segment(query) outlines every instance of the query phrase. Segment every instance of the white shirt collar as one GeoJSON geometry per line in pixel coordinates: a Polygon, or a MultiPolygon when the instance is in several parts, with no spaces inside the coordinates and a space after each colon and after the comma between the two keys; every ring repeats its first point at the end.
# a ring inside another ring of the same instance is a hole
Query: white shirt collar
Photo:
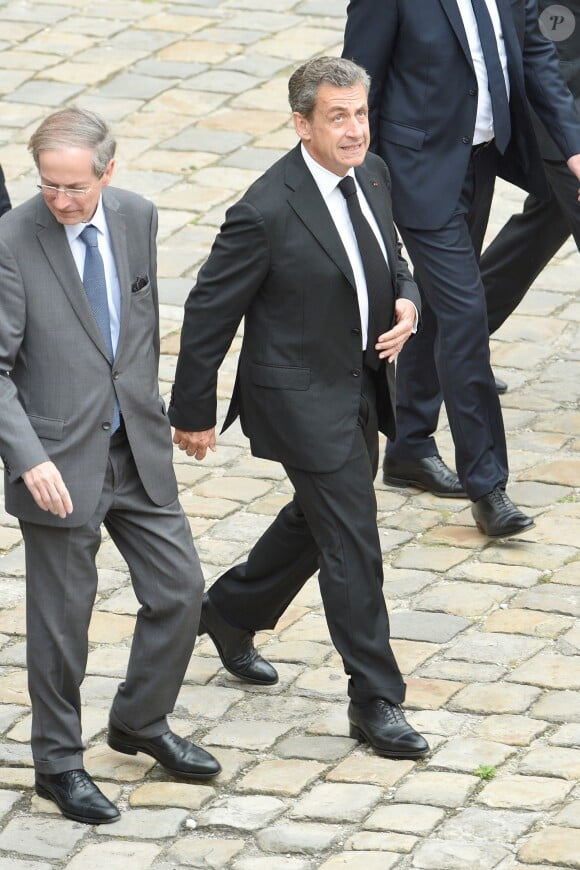
{"type": "Polygon", "coordinates": [[[80,234],[89,223],[93,225],[98,229],[100,233],[106,235],[107,226],[106,222],[101,193],[96,210],[90,221],[69,225],[64,225],[65,230],[69,242],[76,240],[80,234]]]}
{"type": "MultiPolygon", "coordinates": [[[[324,167],[313,158],[307,150],[303,143],[301,143],[301,152],[305,162],[315,181],[322,195],[325,199],[334,191],[341,180],[343,176],[339,176],[324,167]]],[[[346,174],[351,176],[356,181],[354,170],[355,169],[351,167],[346,174]]]]}

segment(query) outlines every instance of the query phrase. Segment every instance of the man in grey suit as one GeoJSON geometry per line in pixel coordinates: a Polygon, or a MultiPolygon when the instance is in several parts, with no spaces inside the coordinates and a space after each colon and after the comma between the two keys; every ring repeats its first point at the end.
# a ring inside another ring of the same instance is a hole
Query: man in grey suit
{"type": "Polygon", "coordinates": [[[273,627],[295,595],[319,566],[319,583],[330,633],[348,675],[350,735],[370,744],[378,754],[394,758],[421,758],[429,752],[427,741],[408,724],[400,708],[406,687],[389,642],[389,621],[382,590],[383,572],[373,482],[378,462],[378,429],[394,437],[395,358],[413,331],[421,297],[401,255],[392,220],[389,172],[380,157],[368,154],[368,75],[359,66],[339,58],[314,58],[294,72],[289,81],[289,99],[299,143],[264,174],[230,210],[187,303],[170,414],[179,448],[201,460],[215,444],[217,370],[244,316],[244,338],[235,388],[224,429],[239,415],[254,455],[282,462],[296,493],[252,549],[246,562],[221,575],[204,600],[200,632],[212,636],[225,667],[246,681],[264,684],[276,683],[277,671],[253,649],[253,631],[273,627]]]}
{"type": "Polygon", "coordinates": [[[106,124],[95,114],[73,107],[51,114],[33,134],[29,145],[40,175],[39,194],[1,218],[0,229],[0,453],[4,462],[6,510],[19,518],[25,545],[27,598],[27,662],[32,711],[32,747],[38,795],[55,801],[65,816],[90,825],[115,821],[120,815],[84,770],[80,715],[80,688],[86,668],[89,623],[97,585],[96,558],[103,524],[127,562],[139,605],[127,674],[112,703],[108,737],[109,746],[123,753],[147,752],[175,776],[205,780],[221,770],[213,756],[170,731],[166,717],[172,711],[192,651],[204,582],[186,518],[179,504],[173,468],[170,428],[158,387],[159,331],[156,273],[156,210],[150,202],[132,193],[108,187],[114,168],[115,143],[106,124]]]}

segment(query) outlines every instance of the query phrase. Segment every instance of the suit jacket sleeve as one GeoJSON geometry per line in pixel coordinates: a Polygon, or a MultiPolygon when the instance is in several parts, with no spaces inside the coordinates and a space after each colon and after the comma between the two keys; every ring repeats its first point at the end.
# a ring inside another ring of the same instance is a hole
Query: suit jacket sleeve
{"type": "Polygon", "coordinates": [[[0,239],[0,418],[2,422],[0,428],[0,454],[10,481],[13,482],[21,477],[22,473],[49,458],[30,422],[19,399],[17,389],[10,376],[24,334],[26,311],[25,295],[17,263],[4,240],[0,239]]]}
{"type": "Polygon", "coordinates": [[[218,370],[233,340],[240,322],[266,277],[269,263],[269,246],[262,216],[250,203],[242,200],[228,210],[225,221],[215,241],[208,259],[200,271],[197,281],[186,302],[179,354],[169,414],[172,425],[186,431],[203,431],[215,427],[217,412],[217,380],[218,370]]]}
{"type": "Polygon", "coordinates": [[[371,85],[369,93],[369,119],[371,135],[370,149],[376,153],[380,153],[378,140],[379,120],[379,111],[388,70],[396,41],[398,17],[397,4],[389,1],[381,3],[379,11],[376,0],[350,0],[347,10],[347,19],[342,56],[362,66],[371,77],[371,85]]]}
{"type": "Polygon", "coordinates": [[[537,0],[525,0],[526,8],[523,59],[526,94],[533,108],[541,120],[548,129],[566,159],[580,151],[580,123],[570,91],[563,80],[559,66],[558,56],[554,45],[541,34],[538,21],[537,0]]]}

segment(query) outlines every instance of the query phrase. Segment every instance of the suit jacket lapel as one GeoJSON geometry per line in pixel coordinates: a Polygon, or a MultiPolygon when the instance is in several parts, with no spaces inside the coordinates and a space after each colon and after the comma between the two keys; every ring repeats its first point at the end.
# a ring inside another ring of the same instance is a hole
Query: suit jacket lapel
{"type": "Polygon", "coordinates": [[[345,250],[337,230],[319,190],[300,153],[300,144],[294,150],[289,153],[286,171],[286,183],[289,189],[288,200],[291,207],[351,284],[355,288],[354,276],[345,250]]]}
{"type": "Polygon", "coordinates": [[[37,237],[47,259],[62,289],[86,331],[89,336],[104,356],[109,358],[78,272],[63,226],[59,224],[47,208],[41,198],[37,211],[36,225],[37,237]]]}
{"type": "Polygon", "coordinates": [[[473,67],[473,64],[463,20],[457,4],[457,0],[440,0],[441,5],[459,42],[470,65],[473,67]]]}
{"type": "Polygon", "coordinates": [[[120,329],[116,357],[119,353],[128,328],[131,290],[131,278],[128,255],[127,236],[127,228],[124,216],[120,210],[120,204],[112,191],[106,188],[103,191],[103,204],[111,242],[119,282],[121,307],[120,316],[120,329]]]}

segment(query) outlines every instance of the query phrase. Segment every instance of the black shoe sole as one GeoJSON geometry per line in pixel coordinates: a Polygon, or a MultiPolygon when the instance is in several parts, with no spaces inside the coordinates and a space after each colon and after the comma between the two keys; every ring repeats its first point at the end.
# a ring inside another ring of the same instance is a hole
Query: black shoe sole
{"type": "Polygon", "coordinates": [[[376,746],[357,725],[350,723],[349,736],[363,744],[368,744],[376,754],[382,757],[390,758],[396,760],[404,760],[402,759],[417,760],[423,758],[429,755],[431,750],[428,746],[425,750],[410,751],[408,750],[387,750],[376,746]]]}
{"type": "Polygon", "coordinates": [[[446,491],[442,492],[428,488],[423,484],[417,481],[399,478],[384,474],[383,477],[383,482],[387,485],[398,488],[413,488],[418,489],[424,492],[428,492],[435,496],[445,498],[467,498],[467,494],[464,492],[450,492],[446,491]]]}
{"type": "Polygon", "coordinates": [[[109,818],[97,818],[85,816],[71,812],[63,808],[55,796],[36,783],[35,788],[36,794],[43,799],[49,800],[56,804],[63,816],[77,822],[93,825],[107,824],[115,822],[120,819],[120,813],[113,817],[109,818]]]}
{"type": "Polygon", "coordinates": [[[535,527],[535,523],[533,522],[527,526],[510,531],[503,531],[498,533],[492,534],[486,531],[480,523],[476,520],[474,520],[479,531],[486,537],[494,539],[498,539],[512,537],[526,532],[535,527]]]}
{"type": "Polygon", "coordinates": [[[231,674],[242,681],[255,685],[268,686],[272,686],[278,683],[279,677],[277,673],[274,680],[262,680],[250,677],[233,669],[225,658],[218,642],[215,636],[200,621],[200,626],[198,632],[198,637],[206,634],[209,636],[217,650],[220,660],[224,668],[231,674]]]}
{"type": "Polygon", "coordinates": [[[159,760],[152,751],[144,747],[139,747],[123,742],[116,738],[109,735],[107,741],[110,748],[118,752],[129,755],[135,755],[139,752],[146,754],[153,758],[165,770],[177,778],[192,780],[208,780],[213,778],[219,774],[222,769],[220,765],[217,771],[206,773],[202,772],[198,773],[184,771],[179,769],[174,769],[168,766],[159,760]]]}

